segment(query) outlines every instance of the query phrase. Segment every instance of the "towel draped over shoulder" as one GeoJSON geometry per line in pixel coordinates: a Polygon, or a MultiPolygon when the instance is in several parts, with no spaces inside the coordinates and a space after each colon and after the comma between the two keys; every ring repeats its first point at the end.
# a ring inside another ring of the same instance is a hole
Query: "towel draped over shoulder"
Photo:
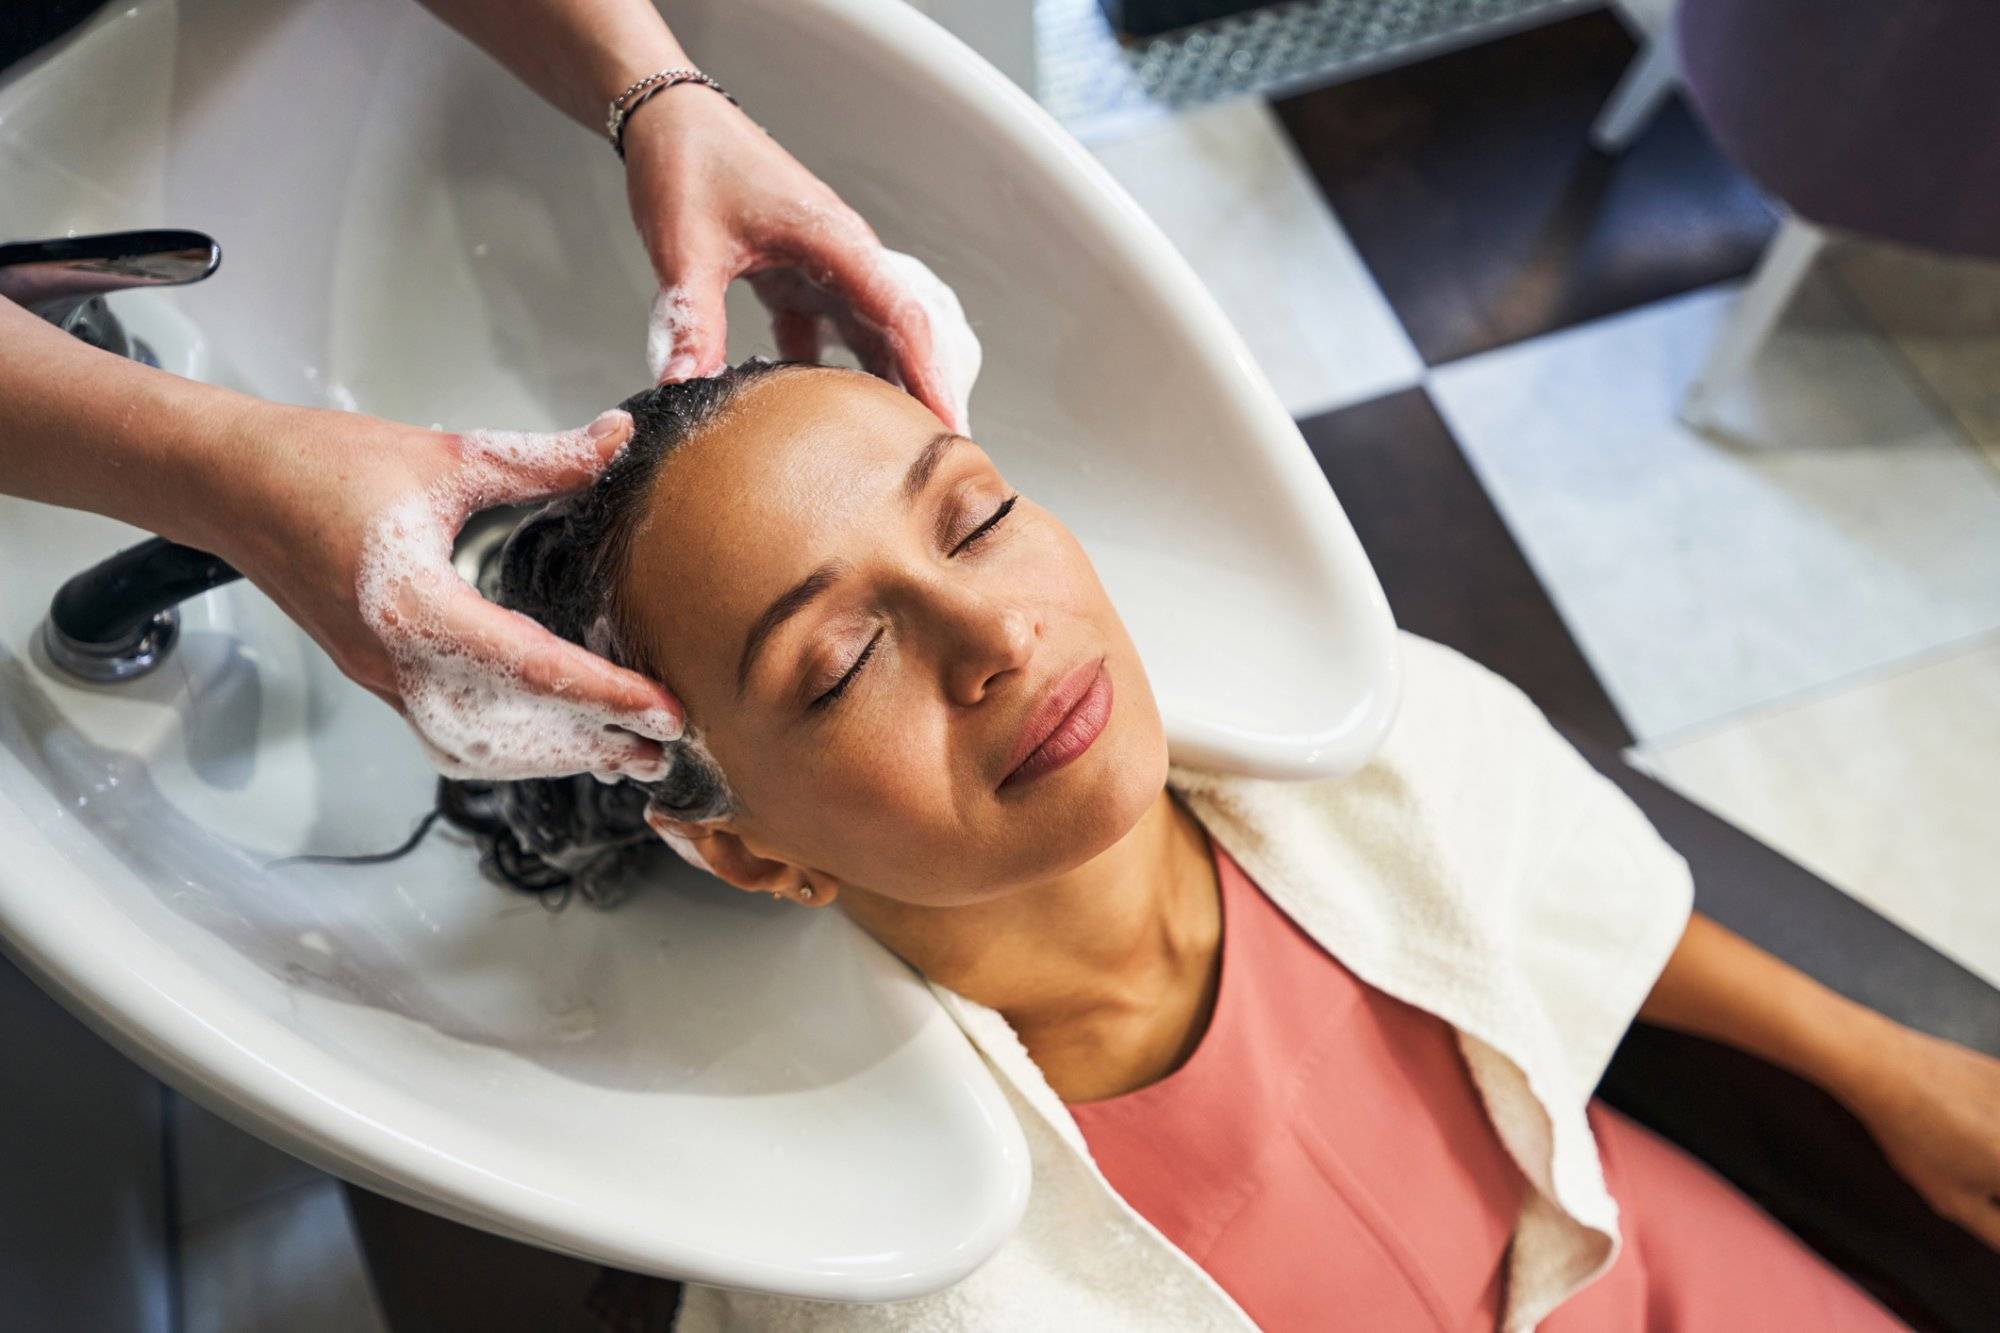
{"type": "MultiPolygon", "coordinates": [[[[1680,939],[1694,904],[1691,870],[1625,794],[1578,753],[1516,685],[1453,649],[1400,629],[1401,701],[1383,745],[1365,767],[1340,778],[1287,783],[1171,765],[1167,782],[1274,903],[1362,980],[1451,1024],[1497,1135],[1531,1184],[1509,1250],[1502,1333],[1523,1333],[1613,1264],[1623,1244],[1585,1108],[1605,1067],[1680,939]]],[[[934,984],[929,987],[983,1055],[1019,1116],[1032,1153],[1032,1192],[1021,1227],[984,1265],[948,1289],[912,1300],[868,1305],[813,1301],[689,1284],[675,1329],[706,1330],[1120,1331],[1255,1329],[1234,1299],[1115,1193],[1096,1166],[1076,1123],[1000,1013],[934,984]]],[[[1300,1263],[1312,1261],[1312,1237],[1299,1236],[1300,1263]]]]}

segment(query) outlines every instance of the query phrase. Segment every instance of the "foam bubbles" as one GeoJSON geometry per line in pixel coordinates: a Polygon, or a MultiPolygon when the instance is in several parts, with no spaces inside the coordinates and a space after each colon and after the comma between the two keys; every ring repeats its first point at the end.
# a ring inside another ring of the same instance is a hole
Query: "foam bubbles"
{"type": "Polygon", "coordinates": [[[647,365],[655,383],[661,382],[670,374],[677,380],[691,375],[695,368],[691,353],[674,358],[674,350],[688,340],[694,324],[694,303],[684,283],[660,289],[656,296],[650,314],[647,342],[647,365]]]}
{"type": "Polygon", "coordinates": [[[467,514],[496,504],[529,499],[586,484],[602,468],[602,445],[585,429],[560,432],[474,431],[461,435],[461,465],[425,492],[413,494],[379,512],[365,531],[356,589],[360,614],[390,654],[404,711],[435,768],[450,777],[498,780],[586,772],[658,781],[669,771],[667,757],[645,757],[631,731],[668,741],[680,736],[684,720],[675,709],[656,707],[629,714],[531,689],[515,630],[528,629],[531,658],[548,632],[516,613],[493,607],[472,593],[451,563],[452,540],[467,514]]]}
{"type": "MultiPolygon", "coordinates": [[[[946,386],[958,431],[970,433],[969,398],[982,364],[982,346],[967,321],[961,302],[952,289],[916,256],[882,247],[875,252],[877,266],[923,309],[929,325],[934,367],[946,386]]],[[[666,378],[683,379],[695,373],[691,353],[674,357],[674,349],[691,341],[696,318],[695,303],[686,283],[660,289],[654,300],[648,325],[647,364],[656,384],[666,378]]],[[[805,276],[826,300],[832,274],[819,269],[805,276]]],[[[858,310],[850,314],[900,350],[899,342],[886,330],[863,318],[858,310]]],[[[836,322],[821,314],[822,339],[836,322]]]]}
{"type": "Polygon", "coordinates": [[[969,398],[982,364],[983,348],[966,319],[961,302],[953,290],[916,256],[884,248],[878,261],[923,309],[928,321],[932,344],[933,365],[947,386],[956,420],[954,429],[970,433],[969,398]]]}

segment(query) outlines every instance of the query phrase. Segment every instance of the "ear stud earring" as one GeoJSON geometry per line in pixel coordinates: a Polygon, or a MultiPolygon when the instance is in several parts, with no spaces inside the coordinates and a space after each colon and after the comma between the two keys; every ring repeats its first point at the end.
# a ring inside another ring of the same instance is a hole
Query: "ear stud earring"
{"type": "Polygon", "coordinates": [[[801,901],[810,902],[814,896],[814,889],[808,884],[801,887],[799,894],[801,901]]]}

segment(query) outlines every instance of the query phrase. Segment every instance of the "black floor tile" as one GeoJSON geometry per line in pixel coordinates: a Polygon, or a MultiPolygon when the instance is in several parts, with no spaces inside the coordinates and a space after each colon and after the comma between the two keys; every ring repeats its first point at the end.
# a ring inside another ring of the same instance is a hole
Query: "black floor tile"
{"type": "Polygon", "coordinates": [[[1413,388],[1301,421],[1299,425],[1374,566],[1399,626],[1455,648],[1519,685],[1549,715],[1602,745],[1621,749],[1633,739],[1424,390],[1413,388]]]}
{"type": "Polygon", "coordinates": [[[106,5],[107,0],[39,0],[39,4],[0,4],[0,72],[83,24],[106,5]]]}
{"type": "Polygon", "coordinates": [[[1624,155],[1609,158],[1590,148],[1587,132],[1637,48],[1616,17],[1602,10],[1371,77],[1276,101],[1275,110],[1427,363],[1434,365],[1749,272],[1776,223],[1764,197],[1723,159],[1676,95],[1624,155]]]}

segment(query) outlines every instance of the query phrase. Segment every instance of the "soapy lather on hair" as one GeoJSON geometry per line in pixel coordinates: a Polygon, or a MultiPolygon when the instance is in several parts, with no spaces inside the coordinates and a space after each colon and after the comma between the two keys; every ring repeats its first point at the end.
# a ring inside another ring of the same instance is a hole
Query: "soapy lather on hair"
{"type": "Polygon", "coordinates": [[[543,498],[564,488],[555,478],[594,478],[605,462],[603,439],[630,430],[629,415],[614,408],[585,428],[553,433],[477,430],[461,434],[461,464],[450,476],[380,513],[366,532],[356,591],[360,613],[392,656],[403,709],[432,764],[446,776],[498,780],[581,772],[653,782],[666,775],[668,760],[644,739],[666,743],[681,737],[685,719],[677,704],[620,710],[573,698],[580,670],[616,670],[607,663],[569,662],[552,655],[569,644],[517,656],[498,618],[526,618],[486,602],[465,583],[451,563],[453,539],[468,515],[493,505],[543,498]]]}

